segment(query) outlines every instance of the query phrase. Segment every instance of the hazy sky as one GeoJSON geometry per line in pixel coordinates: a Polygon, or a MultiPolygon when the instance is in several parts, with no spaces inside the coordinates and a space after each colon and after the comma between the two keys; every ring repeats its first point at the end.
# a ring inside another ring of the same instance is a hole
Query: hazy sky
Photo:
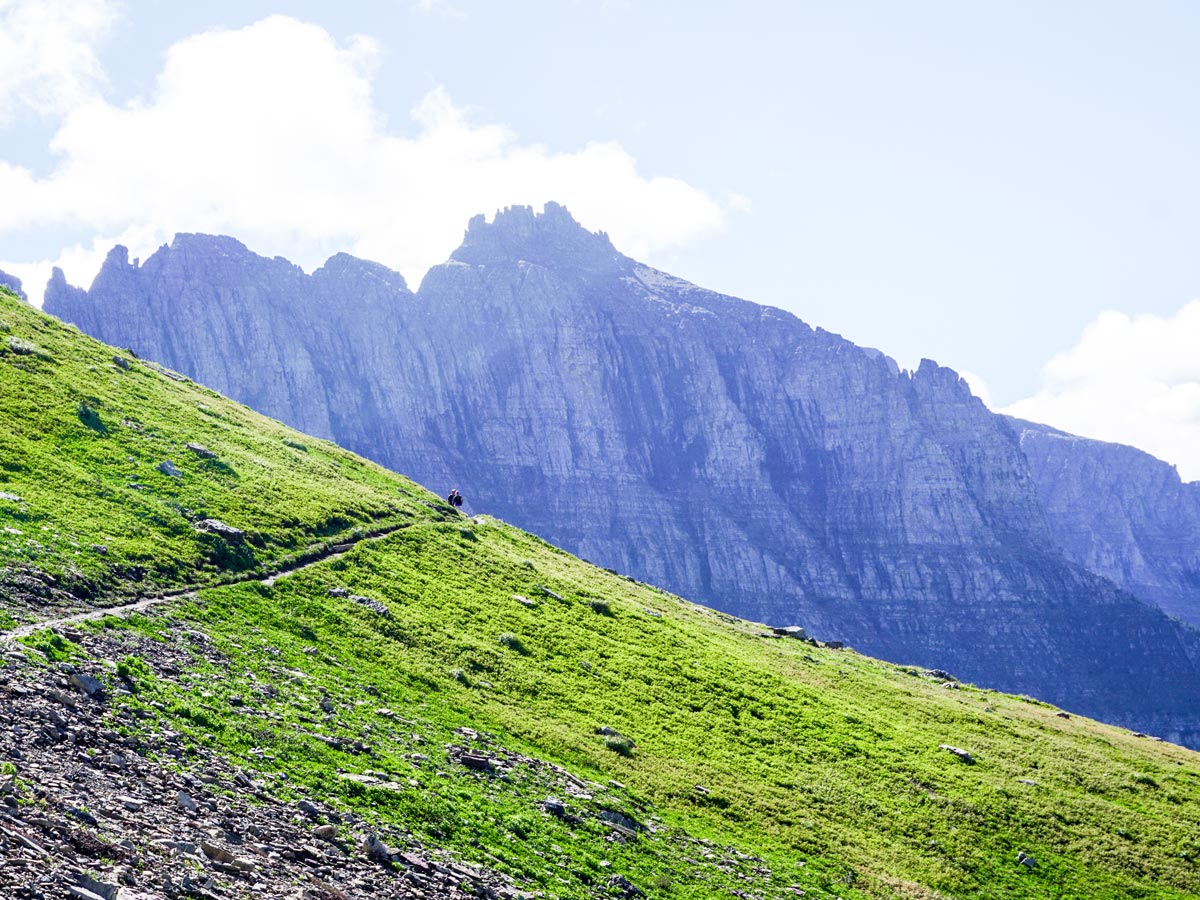
{"type": "Polygon", "coordinates": [[[145,0],[0,0],[0,268],[21,276],[37,299],[52,263],[86,286],[107,249],[118,240],[143,257],[178,230],[230,232],[261,253],[287,255],[310,270],[332,252],[345,249],[398,268],[413,282],[456,247],[468,216],[513,203],[563,202],[589,228],[608,230],[619,249],[703,285],[790,310],[807,321],[887,352],[908,368],[926,356],[964,372],[989,402],[1079,433],[1139,444],[1200,479],[1200,308],[1200,292],[1200,53],[1200,6],[1188,3],[680,2],[414,0],[180,3],[145,0]]]}

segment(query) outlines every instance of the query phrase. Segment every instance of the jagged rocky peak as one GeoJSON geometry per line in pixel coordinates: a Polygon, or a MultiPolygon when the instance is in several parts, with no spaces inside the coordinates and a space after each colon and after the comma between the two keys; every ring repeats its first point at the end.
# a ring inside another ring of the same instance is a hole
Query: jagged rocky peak
{"type": "Polygon", "coordinates": [[[293,274],[302,274],[301,267],[281,256],[267,257],[253,251],[244,243],[230,236],[201,233],[181,232],[175,234],[170,244],[161,244],[144,263],[136,259],[130,265],[127,250],[119,245],[110,252],[99,278],[120,271],[144,269],[155,273],[183,266],[187,272],[214,272],[220,269],[267,268],[274,270],[285,270],[293,274]]]}
{"type": "Polygon", "coordinates": [[[46,311],[68,320],[68,316],[63,316],[59,309],[66,308],[75,309],[78,305],[87,303],[89,293],[83,289],[69,284],[62,269],[56,266],[52,269],[52,273],[46,287],[44,298],[44,307],[46,311]]]}
{"type": "Polygon", "coordinates": [[[551,201],[545,204],[543,212],[537,214],[530,206],[512,206],[498,212],[490,224],[481,213],[470,220],[462,244],[451,256],[452,260],[473,265],[486,265],[507,262],[523,261],[561,268],[565,265],[583,270],[608,272],[633,268],[634,262],[618,252],[604,232],[591,232],[578,223],[564,206],[551,201]]]}
{"type": "Polygon", "coordinates": [[[392,290],[407,293],[409,288],[403,275],[379,263],[364,260],[346,253],[337,253],[329,258],[322,266],[313,272],[313,279],[320,282],[328,282],[332,284],[353,284],[374,283],[392,290]]]}
{"type": "Polygon", "coordinates": [[[931,359],[923,358],[912,378],[914,385],[927,390],[930,394],[964,402],[974,400],[982,406],[982,401],[975,398],[966,380],[953,369],[941,365],[931,359]]]}
{"type": "Polygon", "coordinates": [[[230,236],[182,232],[175,235],[170,245],[163,245],[158,252],[166,250],[177,252],[192,252],[215,253],[228,256],[257,255],[252,253],[247,246],[240,241],[230,236]]]}
{"type": "Polygon", "coordinates": [[[0,271],[0,285],[9,289],[24,301],[28,302],[28,298],[22,289],[22,280],[3,271],[0,271]]]}
{"type": "Polygon", "coordinates": [[[136,271],[141,261],[130,262],[128,248],[119,244],[113,247],[106,256],[104,263],[96,277],[95,281],[122,275],[131,270],[136,271]]]}

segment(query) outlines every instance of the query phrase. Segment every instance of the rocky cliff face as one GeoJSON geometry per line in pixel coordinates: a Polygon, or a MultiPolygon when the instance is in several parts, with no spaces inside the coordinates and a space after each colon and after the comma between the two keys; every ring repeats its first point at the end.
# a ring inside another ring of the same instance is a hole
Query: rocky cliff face
{"type": "Polygon", "coordinates": [[[1183,483],[1174,467],[1134,448],[1076,437],[1049,427],[1013,419],[1011,424],[1018,432],[1048,521],[1068,558],[1192,625],[1200,625],[1200,483],[1183,483]]]}
{"type": "Polygon", "coordinates": [[[1073,709],[1191,744],[1200,744],[1200,639],[1064,552],[1040,486],[1017,424],[989,413],[954,372],[927,361],[911,374],[877,351],[863,349],[785,313],[700,289],[621,255],[604,236],[582,230],[563,208],[550,203],[542,215],[523,207],[471,221],[461,247],[412,294],[397,273],[341,255],[309,277],[285,261],[260,258],[232,239],[182,235],[138,267],[118,247],[86,294],[52,281],[45,308],[103,340],[127,346],[299,428],[327,437],[439,489],[460,486],[471,505],[521,525],[572,551],[731,613],[779,624],[802,622],[813,633],[885,658],[944,668],[984,684],[1033,694],[1073,709]]]}

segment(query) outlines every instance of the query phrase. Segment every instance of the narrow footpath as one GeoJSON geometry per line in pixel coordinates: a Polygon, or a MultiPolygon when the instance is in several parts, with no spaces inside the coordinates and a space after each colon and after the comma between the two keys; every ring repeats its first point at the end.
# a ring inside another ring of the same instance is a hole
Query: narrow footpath
{"type": "Polygon", "coordinates": [[[54,619],[49,619],[21,625],[0,634],[0,644],[8,643],[46,629],[100,619],[109,616],[121,616],[139,612],[182,598],[194,596],[198,591],[255,581],[270,587],[279,579],[321,563],[341,557],[362,543],[381,539],[410,526],[411,522],[403,522],[366,533],[352,540],[332,545],[317,556],[278,569],[266,576],[238,578],[217,584],[197,585],[178,588],[123,605],[97,608],[54,619]]]}

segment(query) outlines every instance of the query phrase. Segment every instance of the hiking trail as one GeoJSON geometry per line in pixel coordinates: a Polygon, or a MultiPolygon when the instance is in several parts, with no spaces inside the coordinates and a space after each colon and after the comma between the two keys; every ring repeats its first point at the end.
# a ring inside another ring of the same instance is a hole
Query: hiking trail
{"type": "Polygon", "coordinates": [[[381,539],[410,526],[412,522],[403,522],[390,525],[330,546],[316,556],[310,558],[303,556],[296,562],[278,569],[263,577],[248,576],[214,584],[193,585],[178,588],[118,606],[101,607],[57,618],[22,624],[0,634],[0,643],[9,643],[43,630],[104,618],[109,615],[123,616],[158,606],[183,597],[194,596],[197,591],[256,581],[267,586],[272,586],[277,580],[323,562],[341,557],[362,543],[381,539]]]}

